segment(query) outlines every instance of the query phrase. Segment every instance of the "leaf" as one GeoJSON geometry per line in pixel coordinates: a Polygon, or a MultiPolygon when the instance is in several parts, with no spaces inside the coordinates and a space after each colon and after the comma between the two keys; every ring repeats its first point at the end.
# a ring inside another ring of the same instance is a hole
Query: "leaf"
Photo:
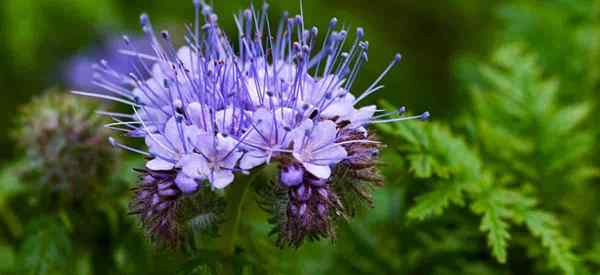
{"type": "Polygon", "coordinates": [[[432,176],[432,165],[433,159],[430,155],[417,154],[413,154],[415,155],[410,155],[406,158],[410,161],[410,170],[414,173],[417,178],[428,178],[432,176]]]}
{"type": "Polygon", "coordinates": [[[64,226],[59,220],[49,217],[45,217],[33,221],[28,225],[27,236],[19,250],[19,254],[20,265],[26,274],[46,275],[57,271],[64,274],[68,268],[69,261],[71,258],[71,242],[64,226]]]}
{"type": "Polygon", "coordinates": [[[571,250],[569,241],[561,233],[559,229],[559,224],[557,220],[552,214],[543,211],[535,210],[526,214],[525,223],[530,232],[536,237],[540,238],[543,246],[548,249],[548,256],[552,265],[561,269],[565,274],[570,275],[575,274],[578,259],[571,250]]]}
{"type": "Polygon", "coordinates": [[[479,207],[483,213],[483,217],[481,221],[480,230],[487,233],[487,238],[488,244],[492,249],[492,253],[500,263],[505,263],[507,257],[506,253],[507,247],[507,243],[510,237],[508,230],[510,225],[504,220],[504,216],[506,216],[505,210],[493,203],[485,203],[485,207],[475,204],[475,208],[479,207]]]}
{"type": "Polygon", "coordinates": [[[199,249],[194,251],[194,257],[188,261],[178,268],[175,274],[181,275],[202,274],[214,274],[217,268],[217,264],[224,261],[224,257],[219,252],[215,251],[207,250],[203,249],[199,249]]]}
{"type": "Polygon", "coordinates": [[[408,211],[408,217],[412,219],[423,220],[429,217],[439,215],[452,203],[463,205],[463,192],[466,186],[464,183],[461,183],[449,181],[442,181],[435,184],[435,186],[433,190],[416,198],[416,205],[408,211]]]}

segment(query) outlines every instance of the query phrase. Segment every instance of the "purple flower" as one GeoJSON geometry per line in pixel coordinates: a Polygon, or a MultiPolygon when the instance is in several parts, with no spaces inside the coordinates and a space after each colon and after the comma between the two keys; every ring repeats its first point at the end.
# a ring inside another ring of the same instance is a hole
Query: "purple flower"
{"type": "Polygon", "coordinates": [[[224,188],[234,180],[233,172],[239,159],[241,158],[242,154],[237,148],[239,143],[232,138],[223,134],[212,135],[207,133],[202,133],[192,139],[192,144],[194,148],[194,152],[186,155],[179,161],[182,168],[182,173],[187,176],[196,179],[208,179],[214,188],[220,189],[224,188]]]}
{"type": "Polygon", "coordinates": [[[300,127],[295,130],[293,149],[293,155],[296,160],[301,163],[306,170],[318,178],[323,179],[328,179],[331,175],[331,167],[346,158],[347,154],[343,147],[336,143],[337,131],[335,123],[329,120],[326,120],[316,123],[311,120],[305,120],[300,127]]]}
{"type": "Polygon", "coordinates": [[[269,162],[271,158],[275,155],[289,152],[288,148],[292,137],[290,133],[293,122],[293,110],[289,108],[280,108],[276,110],[270,111],[264,108],[255,111],[252,118],[252,125],[243,139],[243,142],[246,152],[240,163],[240,168],[247,170],[269,162]]]}
{"type": "Polygon", "coordinates": [[[296,163],[293,163],[288,165],[281,167],[280,172],[280,176],[279,180],[284,186],[289,187],[296,186],[303,182],[304,178],[304,170],[302,166],[296,163]]]}
{"type": "Polygon", "coordinates": [[[361,68],[367,61],[369,45],[364,39],[364,30],[358,27],[354,35],[349,34],[347,29],[337,30],[337,19],[332,19],[326,31],[320,32],[317,27],[307,28],[301,15],[290,17],[285,13],[276,29],[270,28],[266,4],[260,12],[249,9],[237,14],[234,19],[238,32],[235,48],[218,24],[218,18],[209,5],[194,0],[197,24],[189,28],[185,37],[187,44],[177,50],[168,32],[156,32],[147,15],[141,15],[140,20],[151,53],[140,52],[130,39],[125,39],[126,48],[120,52],[135,59],[132,70],[125,73],[114,70],[106,61],[95,67],[97,83],[111,94],[77,91],[73,93],[121,102],[131,106],[132,113],[99,112],[112,117],[116,122],[106,125],[131,137],[145,138],[147,150],[138,149],[113,141],[114,146],[145,155],[149,159],[145,168],[153,173],[170,173],[179,193],[189,195],[199,191],[205,181],[214,189],[224,188],[233,182],[237,173],[258,173],[259,167],[275,162],[280,169],[278,179],[289,194],[285,227],[294,235],[285,239],[297,245],[307,235],[331,236],[332,206],[338,214],[342,209],[337,198],[344,198],[345,194],[335,194],[334,183],[349,175],[355,180],[374,182],[379,179],[375,167],[379,145],[369,132],[369,124],[428,118],[428,114],[404,118],[403,111],[383,112],[374,105],[360,106],[364,99],[381,90],[383,77],[401,60],[398,53],[380,76],[360,93],[354,86],[361,68]]]}
{"type": "MultiPolygon", "coordinates": [[[[119,37],[115,36],[105,38],[102,44],[97,47],[86,50],[82,53],[76,55],[69,59],[64,66],[63,76],[67,86],[73,89],[82,90],[98,90],[99,92],[105,90],[106,81],[99,79],[95,79],[96,76],[94,66],[105,66],[110,65],[111,69],[122,74],[128,73],[134,69],[134,62],[137,62],[136,58],[123,52],[125,50],[123,40],[119,37]],[[102,61],[96,65],[101,59],[102,61]]],[[[142,54],[147,54],[152,51],[148,40],[143,37],[135,37],[130,39],[130,43],[134,49],[142,54]]],[[[115,77],[108,80],[111,81],[119,81],[115,77]]]]}

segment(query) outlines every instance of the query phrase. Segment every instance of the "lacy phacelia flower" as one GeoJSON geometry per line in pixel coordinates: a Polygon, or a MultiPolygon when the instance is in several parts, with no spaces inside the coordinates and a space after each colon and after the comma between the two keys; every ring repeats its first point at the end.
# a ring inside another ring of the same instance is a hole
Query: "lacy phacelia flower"
{"type": "MultiPolygon", "coordinates": [[[[63,66],[63,79],[68,88],[81,90],[98,89],[104,89],[105,83],[96,78],[93,67],[98,66],[97,59],[102,58],[100,63],[109,64],[112,70],[123,73],[127,73],[133,69],[133,62],[135,62],[135,57],[124,55],[119,52],[123,51],[121,36],[107,36],[102,39],[100,44],[85,50],[69,59],[63,66]]],[[[132,37],[131,44],[141,53],[148,54],[152,52],[151,44],[145,37],[132,37]]],[[[149,61],[147,64],[151,64],[149,61]]]]}
{"type": "Polygon", "coordinates": [[[358,28],[353,39],[346,29],[337,30],[337,19],[333,18],[321,38],[317,27],[306,28],[303,17],[284,14],[276,28],[270,29],[266,4],[262,10],[247,9],[237,14],[234,20],[239,32],[234,46],[218,24],[218,18],[211,7],[200,1],[195,1],[196,23],[188,29],[185,46],[176,50],[167,31],[156,33],[147,15],[141,15],[141,25],[154,50],[153,54],[139,53],[126,36],[123,53],[137,58],[135,69],[129,74],[121,75],[104,62],[99,65],[96,80],[105,88],[110,88],[112,95],[77,91],[73,93],[121,102],[131,106],[132,114],[102,112],[115,120],[109,127],[133,137],[145,138],[148,150],[135,149],[112,140],[114,146],[145,155],[149,160],[145,166],[151,176],[167,173],[181,194],[193,194],[205,186],[214,189],[226,188],[238,173],[250,174],[259,167],[274,162],[281,168],[279,178],[282,188],[289,189],[286,210],[282,217],[286,226],[280,226],[280,242],[298,246],[306,236],[331,237],[333,218],[342,215],[344,194],[336,194],[336,190],[352,190],[334,186],[340,177],[370,182],[380,182],[375,166],[380,143],[374,140],[368,130],[369,124],[395,122],[410,119],[427,119],[428,113],[411,117],[403,117],[403,108],[394,112],[384,112],[373,105],[360,107],[363,100],[382,88],[381,80],[401,60],[398,53],[380,76],[362,92],[355,92],[353,85],[367,59],[369,44],[365,41],[363,28],[358,28]]]}
{"type": "Polygon", "coordinates": [[[35,98],[28,104],[23,107],[18,118],[18,125],[22,125],[13,133],[16,142],[27,152],[27,167],[23,173],[28,182],[38,182],[40,186],[49,188],[53,191],[61,191],[60,194],[71,199],[80,199],[91,191],[97,191],[108,180],[106,176],[110,170],[114,168],[117,157],[117,153],[105,142],[111,132],[105,129],[97,130],[104,123],[94,112],[100,106],[93,102],[80,98],[76,98],[58,91],[49,91],[43,95],[35,98]]]}

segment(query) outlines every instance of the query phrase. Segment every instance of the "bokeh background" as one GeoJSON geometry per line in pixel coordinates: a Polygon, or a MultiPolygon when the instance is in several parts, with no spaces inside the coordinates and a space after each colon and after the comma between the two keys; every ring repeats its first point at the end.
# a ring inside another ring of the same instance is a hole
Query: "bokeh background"
{"type": "MultiPolygon", "coordinates": [[[[305,23],[325,27],[332,16],[348,28],[364,27],[370,46],[369,60],[355,87],[366,87],[381,72],[397,52],[403,53],[402,63],[385,78],[385,89],[377,95],[393,106],[406,106],[413,113],[429,110],[433,121],[380,129],[383,140],[391,145],[384,157],[387,186],[375,192],[375,208],[360,214],[347,226],[341,226],[336,242],[310,243],[297,250],[275,248],[266,236],[269,228],[260,214],[250,213],[243,229],[252,242],[242,241],[244,272],[266,272],[276,274],[535,274],[597,274],[600,270],[600,239],[598,159],[598,128],[595,119],[598,110],[600,71],[600,1],[589,0],[505,1],[454,0],[442,1],[372,0],[304,0],[305,23]],[[467,184],[451,190],[451,183],[467,184]]],[[[0,165],[4,168],[0,182],[0,274],[172,274],[211,271],[193,268],[213,259],[202,248],[190,254],[158,251],[148,244],[133,217],[127,215],[128,188],[136,181],[131,169],[140,163],[135,156],[116,155],[118,167],[98,171],[99,185],[107,185],[98,197],[69,202],[55,208],[45,208],[46,189],[33,187],[51,168],[32,167],[31,151],[38,145],[24,137],[39,114],[21,107],[45,92],[63,93],[75,85],[72,74],[86,62],[108,57],[119,34],[141,35],[137,17],[147,11],[156,27],[182,34],[184,24],[193,22],[192,0],[151,1],[137,0],[5,0],[0,2],[0,155],[0,165]],[[23,172],[37,169],[33,176],[23,172]]],[[[213,1],[223,27],[233,34],[233,14],[251,4],[247,1],[213,1]]],[[[272,20],[285,10],[299,14],[299,1],[270,1],[272,20]]],[[[65,100],[48,101],[58,106],[65,100]]],[[[40,104],[30,108],[44,109],[40,104]]]]}

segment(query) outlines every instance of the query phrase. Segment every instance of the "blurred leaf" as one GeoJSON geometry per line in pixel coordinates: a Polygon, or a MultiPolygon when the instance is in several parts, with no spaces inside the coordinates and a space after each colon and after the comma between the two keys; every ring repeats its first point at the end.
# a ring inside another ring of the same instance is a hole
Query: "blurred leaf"
{"type": "Polygon", "coordinates": [[[62,223],[51,217],[44,217],[33,221],[28,225],[27,232],[27,236],[20,248],[18,253],[19,265],[26,274],[34,274],[38,275],[53,274],[56,272],[63,273],[69,273],[70,268],[69,264],[72,259],[72,245],[66,229],[62,223]]]}
{"type": "Polygon", "coordinates": [[[534,236],[540,238],[544,247],[548,249],[549,258],[552,265],[558,266],[565,274],[576,274],[577,258],[571,251],[569,242],[560,232],[558,228],[559,224],[555,217],[548,213],[540,211],[530,211],[525,218],[525,223],[534,236]]]}

